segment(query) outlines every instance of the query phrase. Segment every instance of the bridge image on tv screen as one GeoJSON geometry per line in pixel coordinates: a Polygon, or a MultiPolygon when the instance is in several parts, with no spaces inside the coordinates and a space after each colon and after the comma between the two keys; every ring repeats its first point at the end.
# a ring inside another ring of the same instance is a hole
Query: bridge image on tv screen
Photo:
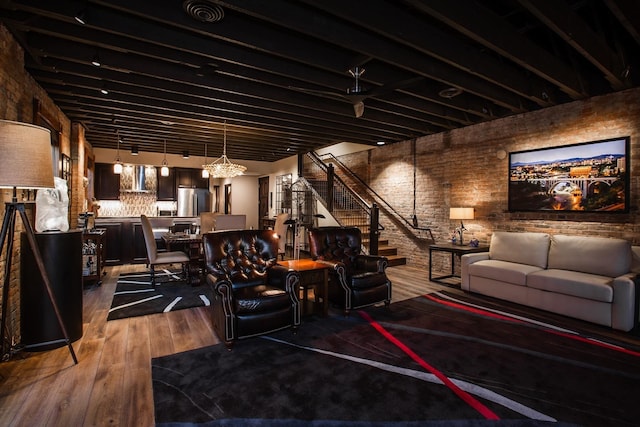
{"type": "Polygon", "coordinates": [[[627,206],[629,182],[629,137],[619,139],[591,142],[551,148],[509,153],[509,211],[563,211],[586,212],[628,212],[627,206]]]}

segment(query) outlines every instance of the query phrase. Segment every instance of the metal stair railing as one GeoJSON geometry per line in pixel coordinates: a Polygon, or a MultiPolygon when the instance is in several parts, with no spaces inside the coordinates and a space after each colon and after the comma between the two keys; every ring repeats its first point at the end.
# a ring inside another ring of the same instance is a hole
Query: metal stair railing
{"type": "MultiPolygon", "coordinates": [[[[331,153],[323,154],[321,157],[314,153],[308,153],[313,156],[326,167],[326,162],[324,158],[328,157],[331,161],[338,165],[342,171],[346,173],[347,175],[361,186],[379,203],[394,214],[398,218],[409,228],[414,230],[428,232],[432,241],[435,241],[430,227],[419,227],[414,217],[411,222],[402,215],[381,196],[346,165],[331,153]]],[[[342,179],[339,180],[343,183],[342,179]]]]}
{"type": "Polygon", "coordinates": [[[332,166],[328,167],[315,153],[307,153],[306,157],[311,161],[304,168],[305,179],[313,186],[321,202],[341,226],[354,226],[365,230],[363,237],[368,247],[370,254],[378,254],[378,239],[380,232],[384,227],[379,224],[379,207],[374,203],[370,206],[367,201],[350,187],[338,176],[333,173],[332,166]]]}

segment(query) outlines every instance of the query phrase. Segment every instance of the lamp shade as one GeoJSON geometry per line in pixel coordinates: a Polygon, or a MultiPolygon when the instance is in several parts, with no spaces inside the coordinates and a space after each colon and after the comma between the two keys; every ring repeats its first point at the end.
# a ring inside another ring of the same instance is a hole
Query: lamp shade
{"type": "Polygon", "coordinates": [[[27,189],[48,188],[54,188],[50,130],[41,127],[25,123],[4,120],[0,120],[0,157],[3,165],[0,169],[0,188],[23,188],[27,189]]]}
{"type": "Polygon", "coordinates": [[[455,220],[461,220],[474,219],[474,208],[470,207],[457,207],[453,208],[450,208],[450,219],[455,220]]]}

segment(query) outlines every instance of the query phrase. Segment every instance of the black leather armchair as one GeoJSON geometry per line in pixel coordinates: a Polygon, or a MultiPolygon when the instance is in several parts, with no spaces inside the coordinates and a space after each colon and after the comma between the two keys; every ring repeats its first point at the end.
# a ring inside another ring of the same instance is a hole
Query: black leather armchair
{"type": "Polygon", "coordinates": [[[278,237],[273,230],[236,230],[207,233],[203,235],[203,243],[207,276],[207,282],[213,290],[214,298],[212,305],[212,321],[214,330],[227,347],[231,348],[235,340],[266,333],[289,327],[296,329],[300,324],[300,306],[298,296],[299,274],[277,264],[278,248],[278,237]]]}
{"type": "Polygon", "coordinates": [[[387,258],[382,256],[364,255],[361,248],[361,231],[355,227],[324,227],[309,230],[310,254],[314,260],[327,263],[332,266],[329,276],[329,301],[344,308],[346,315],[351,310],[382,302],[389,306],[392,296],[392,285],[385,272],[388,262],[387,258]]]}

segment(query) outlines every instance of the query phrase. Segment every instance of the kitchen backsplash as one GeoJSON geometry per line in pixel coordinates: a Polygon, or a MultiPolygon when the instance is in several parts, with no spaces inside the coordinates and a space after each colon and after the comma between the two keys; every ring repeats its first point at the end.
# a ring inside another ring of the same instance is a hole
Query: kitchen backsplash
{"type": "Polygon", "coordinates": [[[153,216],[159,216],[161,211],[175,212],[177,209],[177,202],[173,201],[157,201],[157,176],[155,167],[145,167],[145,192],[132,191],[134,176],[134,169],[133,165],[126,164],[120,178],[120,193],[119,200],[99,200],[98,204],[100,207],[98,211],[98,217],[133,217],[142,215],[153,216]]]}
{"type": "Polygon", "coordinates": [[[120,200],[110,200],[98,201],[100,208],[98,211],[98,217],[135,217],[143,214],[149,216],[159,216],[160,211],[177,211],[177,203],[174,201],[156,201],[156,193],[144,193],[122,192],[120,195],[120,200]]]}

